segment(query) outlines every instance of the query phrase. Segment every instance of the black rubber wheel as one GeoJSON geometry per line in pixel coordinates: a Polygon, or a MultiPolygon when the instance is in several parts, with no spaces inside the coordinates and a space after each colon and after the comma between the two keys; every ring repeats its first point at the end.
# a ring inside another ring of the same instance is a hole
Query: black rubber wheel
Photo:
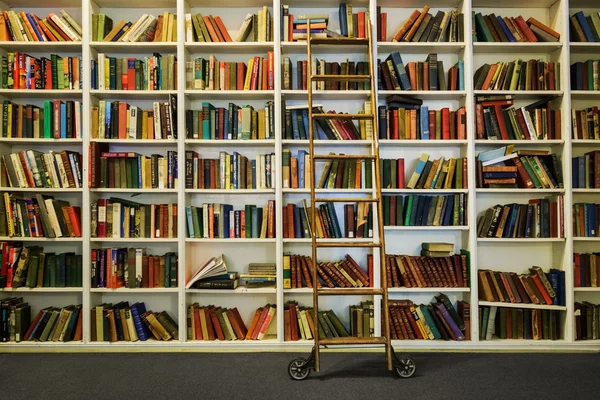
{"type": "Polygon", "coordinates": [[[395,371],[398,376],[402,378],[409,378],[413,376],[416,371],[416,364],[412,358],[404,356],[399,359],[399,365],[395,367],[395,371]]]}
{"type": "Polygon", "coordinates": [[[301,381],[308,377],[310,373],[310,369],[304,369],[300,368],[307,362],[303,359],[296,359],[291,361],[288,367],[288,372],[290,376],[293,380],[297,380],[301,381]]]}

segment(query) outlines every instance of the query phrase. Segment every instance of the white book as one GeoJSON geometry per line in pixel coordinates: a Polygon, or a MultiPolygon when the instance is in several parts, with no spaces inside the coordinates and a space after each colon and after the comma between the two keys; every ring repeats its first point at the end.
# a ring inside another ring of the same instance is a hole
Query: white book
{"type": "Polygon", "coordinates": [[[122,207],[121,203],[116,202],[112,204],[112,238],[118,238],[122,237],[121,234],[121,211],[122,207]]]}
{"type": "Polygon", "coordinates": [[[131,139],[136,139],[137,133],[137,120],[138,112],[139,112],[136,106],[131,106],[130,109],[130,120],[128,133],[128,137],[131,139]]]}
{"type": "Polygon", "coordinates": [[[158,160],[158,183],[159,189],[164,189],[165,187],[165,176],[164,172],[165,168],[165,162],[164,157],[160,157],[158,160]]]}
{"type": "Polygon", "coordinates": [[[75,101],[75,126],[74,137],[77,138],[82,138],[81,131],[81,102],[79,101],[75,101]]]}
{"type": "Polygon", "coordinates": [[[106,101],[100,99],[99,104],[99,111],[98,132],[98,138],[101,139],[105,139],[106,114],[105,112],[106,108],[106,101]]]}
{"type": "Polygon", "coordinates": [[[62,158],[60,154],[54,154],[54,158],[57,166],[58,172],[60,179],[62,188],[69,188],[70,186],[67,175],[65,166],[64,166],[62,158]]]}
{"type": "Polygon", "coordinates": [[[68,24],[63,21],[60,17],[53,13],[49,15],[50,19],[58,25],[67,35],[72,41],[81,41],[81,37],[68,26],[68,24]]]}
{"type": "Polygon", "coordinates": [[[75,159],[76,155],[72,153],[68,153],[68,157],[73,175],[75,184],[75,187],[79,188],[82,187],[80,180],[79,181],[80,172],[78,168],[78,164],[75,159]]]}
{"type": "Polygon", "coordinates": [[[142,264],[143,256],[143,249],[139,248],[137,249],[136,250],[136,261],[135,259],[136,265],[136,274],[135,278],[136,282],[136,287],[142,287],[142,282],[143,268],[142,264]]]}
{"type": "Polygon", "coordinates": [[[135,35],[130,37],[130,41],[133,42],[139,42],[142,37],[144,33],[156,19],[153,15],[148,15],[148,16],[144,22],[144,23],[140,25],[138,30],[135,35]]]}
{"type": "Polygon", "coordinates": [[[253,27],[252,26],[253,15],[252,13],[248,13],[245,18],[240,28],[237,33],[235,38],[234,41],[239,42],[245,42],[249,35],[253,27]]]}
{"type": "Polygon", "coordinates": [[[186,13],[185,16],[185,24],[186,42],[193,42],[192,20],[191,14],[192,13],[186,13]]]}
{"type": "Polygon", "coordinates": [[[50,221],[51,226],[54,231],[55,235],[55,237],[63,237],[57,217],[56,211],[53,204],[52,199],[45,199],[44,202],[45,203],[48,214],[50,221]]]}
{"type": "Polygon", "coordinates": [[[98,53],[98,60],[97,64],[98,70],[98,77],[97,81],[99,90],[105,90],[105,55],[102,53],[98,53]]]}
{"type": "Polygon", "coordinates": [[[131,42],[130,38],[133,36],[140,26],[146,19],[148,16],[148,14],[143,14],[129,29],[121,38],[120,41],[125,42],[131,42]]]}
{"type": "Polygon", "coordinates": [[[207,205],[206,203],[202,205],[202,210],[203,220],[202,218],[203,224],[203,232],[204,238],[209,238],[209,231],[208,220],[209,216],[208,207],[208,203],[207,205]]]}
{"type": "Polygon", "coordinates": [[[162,139],[161,125],[160,108],[160,104],[159,102],[155,102],[153,103],[154,125],[154,135],[155,135],[154,139],[162,139]]]}

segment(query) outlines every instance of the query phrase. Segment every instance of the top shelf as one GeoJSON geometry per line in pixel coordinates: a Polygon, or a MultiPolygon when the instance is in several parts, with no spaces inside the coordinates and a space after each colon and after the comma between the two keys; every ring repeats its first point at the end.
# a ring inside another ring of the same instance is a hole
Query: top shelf
{"type": "MultiPolygon", "coordinates": [[[[146,9],[159,8],[164,8],[177,9],[177,0],[148,0],[132,1],[112,0],[92,0],[99,8],[142,8],[146,9]]],[[[76,0],[56,0],[59,2],[78,2],[77,6],[81,7],[81,2],[76,0]]],[[[44,0],[24,0],[27,1],[31,1],[43,3],[44,0]]],[[[18,2],[19,0],[10,0],[18,2]]],[[[52,2],[53,6],[56,3],[52,2]]]]}

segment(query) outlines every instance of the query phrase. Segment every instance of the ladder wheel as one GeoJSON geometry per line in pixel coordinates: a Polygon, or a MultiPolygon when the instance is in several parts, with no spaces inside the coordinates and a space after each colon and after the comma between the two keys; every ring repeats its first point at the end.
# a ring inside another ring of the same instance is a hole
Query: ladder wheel
{"type": "Polygon", "coordinates": [[[398,376],[402,378],[409,378],[413,376],[416,371],[416,364],[412,358],[405,356],[399,359],[399,365],[395,366],[395,371],[398,376]]]}
{"type": "Polygon", "coordinates": [[[297,380],[300,381],[305,379],[309,376],[310,372],[310,368],[302,368],[306,365],[306,360],[299,358],[291,361],[288,367],[288,372],[290,376],[293,380],[297,380]]]}

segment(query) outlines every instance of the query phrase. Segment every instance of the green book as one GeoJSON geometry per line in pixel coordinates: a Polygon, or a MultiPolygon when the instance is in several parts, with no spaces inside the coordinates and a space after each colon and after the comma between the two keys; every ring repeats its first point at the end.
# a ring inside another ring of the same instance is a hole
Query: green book
{"type": "Polygon", "coordinates": [[[521,162],[526,170],[536,188],[539,189],[543,188],[543,186],[538,178],[536,173],[535,173],[528,157],[524,156],[520,158],[521,162]]]}
{"type": "Polygon", "coordinates": [[[194,229],[195,238],[203,238],[203,224],[201,220],[201,212],[198,212],[198,208],[194,206],[192,206],[192,217],[194,229]]]}
{"type": "Polygon", "coordinates": [[[395,225],[398,226],[403,226],[404,221],[403,217],[404,213],[403,206],[403,197],[401,196],[395,196],[396,206],[396,218],[395,225]]]}
{"type": "MultiPolygon", "coordinates": [[[[95,40],[98,41],[102,41],[106,35],[104,31],[106,19],[106,15],[104,14],[97,14],[97,24],[95,32],[94,30],[92,31],[96,33],[95,40]]],[[[93,20],[92,23],[93,25],[93,20]]]]}
{"type": "Polygon", "coordinates": [[[389,164],[390,172],[390,185],[392,189],[397,189],[397,181],[398,183],[397,176],[398,172],[397,167],[397,162],[395,159],[391,160],[390,161],[390,166],[389,164]]]}
{"type": "MultiPolygon", "coordinates": [[[[442,138],[441,129],[442,131],[441,111],[442,110],[435,110],[435,128],[436,126],[435,133],[435,139],[437,140],[441,140],[442,138]]],[[[444,90],[442,89],[440,88],[440,90],[444,90]]],[[[430,131],[430,135],[432,134],[430,131]]]]}
{"type": "Polygon", "coordinates": [[[497,327],[496,331],[500,339],[506,339],[507,337],[506,331],[507,319],[507,313],[508,309],[504,308],[500,308],[498,311],[499,317],[496,318],[497,323],[497,327]]]}
{"type": "Polygon", "coordinates": [[[364,170],[365,182],[365,189],[371,189],[372,187],[372,183],[373,179],[372,175],[373,173],[372,168],[373,170],[373,165],[371,161],[369,160],[365,160],[364,164],[365,166],[364,170]]]}
{"type": "Polygon", "coordinates": [[[413,195],[409,195],[407,196],[406,197],[406,202],[405,213],[404,226],[410,226],[410,222],[412,213],[413,195]]]}
{"type": "Polygon", "coordinates": [[[382,189],[386,189],[391,188],[391,160],[389,159],[383,159],[381,163],[382,165],[381,171],[382,173],[382,189]]]}
{"type": "MultiPolygon", "coordinates": [[[[248,238],[252,238],[252,206],[250,205],[245,205],[245,237],[248,238]]],[[[228,227],[225,228],[228,229],[228,227]]]]}
{"type": "Polygon", "coordinates": [[[331,310],[329,310],[325,312],[327,317],[331,322],[335,329],[341,337],[349,337],[350,335],[346,328],[344,326],[338,318],[336,314],[331,310]]]}
{"type": "Polygon", "coordinates": [[[38,269],[39,263],[39,253],[32,250],[30,254],[29,266],[28,266],[26,282],[25,285],[30,288],[35,288],[37,284],[38,269]]]}
{"type": "Polygon", "coordinates": [[[425,319],[425,321],[431,330],[435,338],[436,339],[440,339],[442,338],[441,334],[430,313],[428,308],[424,305],[422,303],[419,307],[425,319]]]}
{"type": "Polygon", "coordinates": [[[233,338],[228,328],[223,315],[227,310],[226,308],[222,308],[218,310],[217,309],[216,314],[224,336],[226,340],[232,340],[233,338]]]}
{"type": "Polygon", "coordinates": [[[483,42],[494,42],[494,38],[481,13],[475,13],[475,25],[477,36],[478,41],[483,42]]]}
{"type": "Polygon", "coordinates": [[[486,335],[487,333],[488,321],[489,317],[490,307],[482,307],[482,315],[480,321],[480,325],[479,336],[480,340],[485,340],[486,335]]]}
{"type": "Polygon", "coordinates": [[[390,201],[394,201],[393,197],[391,196],[383,196],[383,214],[384,226],[389,226],[391,225],[390,216],[390,201]]]}
{"type": "MultiPolygon", "coordinates": [[[[349,188],[356,188],[356,162],[350,160],[349,164],[349,168],[348,185],[349,188]]],[[[361,184],[357,185],[360,186],[360,185],[361,184]]]]}
{"type": "Polygon", "coordinates": [[[66,88],[65,87],[65,82],[64,65],[64,61],[62,58],[58,57],[56,61],[57,79],[57,89],[61,90],[66,88]]]}

